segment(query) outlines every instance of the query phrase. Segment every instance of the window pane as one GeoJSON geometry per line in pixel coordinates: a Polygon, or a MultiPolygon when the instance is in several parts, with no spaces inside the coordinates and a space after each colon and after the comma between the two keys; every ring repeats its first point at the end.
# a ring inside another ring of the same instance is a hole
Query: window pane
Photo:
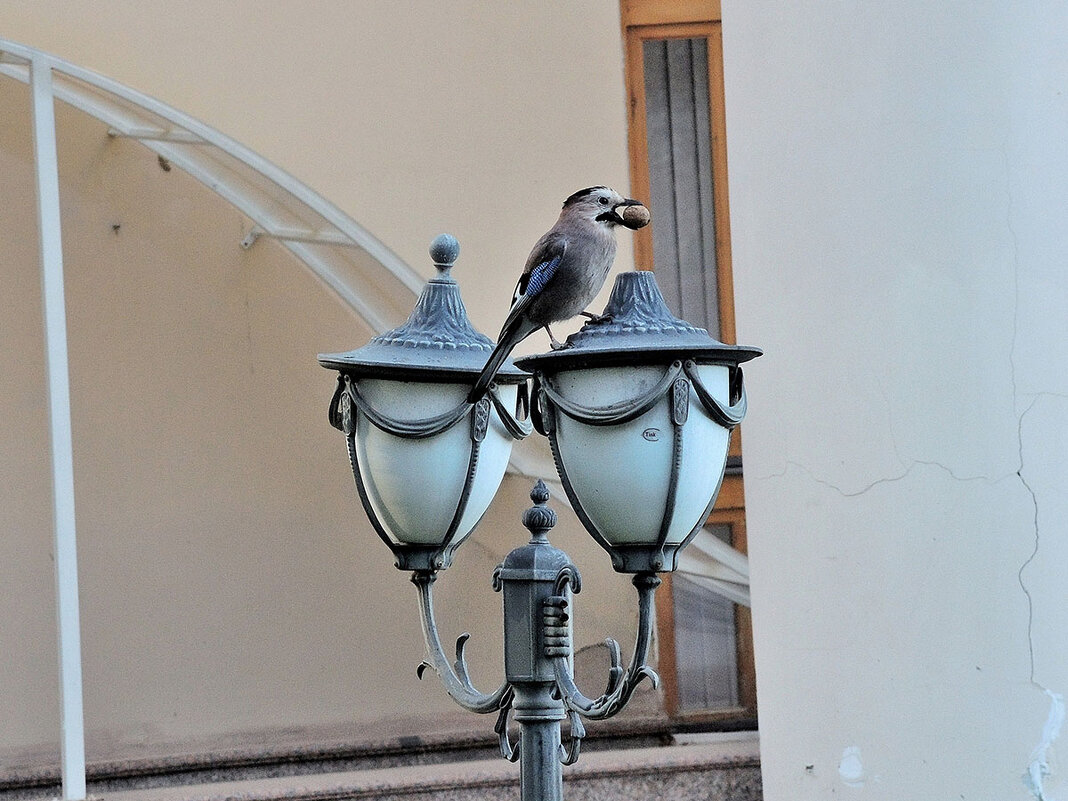
{"type": "Polygon", "coordinates": [[[719,336],[719,317],[715,246],[709,88],[708,39],[700,37],[683,39],[645,40],[643,50],[646,115],[654,266],[663,295],[674,313],[690,322],[707,328],[715,336],[719,336]]]}
{"type": "MultiPolygon", "coordinates": [[[[732,602],[676,572],[672,578],[675,627],[677,687],[680,711],[685,712],[735,707],[739,704],[735,607],[732,602]]],[[[730,527],[725,525],[708,527],[719,539],[730,542],[730,527]]]]}

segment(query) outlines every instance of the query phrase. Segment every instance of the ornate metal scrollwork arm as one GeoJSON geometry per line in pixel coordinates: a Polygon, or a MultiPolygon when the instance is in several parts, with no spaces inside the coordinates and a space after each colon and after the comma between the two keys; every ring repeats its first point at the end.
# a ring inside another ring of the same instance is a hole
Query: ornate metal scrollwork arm
{"type": "Polygon", "coordinates": [[[424,637],[429,658],[420,665],[417,672],[420,678],[428,666],[437,673],[447,693],[461,706],[470,711],[484,714],[506,709],[511,704],[512,688],[505,682],[492,694],[481,693],[473,685],[470,680],[464,655],[464,648],[469,635],[465,633],[457,640],[455,664],[451,663],[443,650],[435,623],[431,589],[437,573],[431,571],[413,571],[411,580],[419,590],[420,607],[424,637]]]}
{"type": "Polygon", "coordinates": [[[589,719],[605,719],[618,713],[628,702],[642,680],[648,678],[656,688],[659,684],[659,678],[653,669],[646,665],[652,628],[653,594],[662,581],[653,573],[644,572],[636,574],[632,580],[638,592],[639,610],[639,622],[635,648],[629,668],[624,672],[618,644],[610,639],[605,641],[611,652],[611,664],[606,692],[597,699],[591,699],[582,694],[574,682],[571,666],[567,657],[560,655],[559,638],[567,632],[566,598],[561,594],[547,599],[545,605],[545,624],[546,656],[552,659],[556,683],[562,699],[568,709],[589,719]]]}
{"type": "Polygon", "coordinates": [[[567,765],[575,764],[579,758],[582,738],[584,738],[586,733],[579,714],[574,709],[568,709],[568,715],[571,729],[570,736],[570,741],[567,747],[561,744],[560,749],[560,760],[562,764],[567,765]]]}
{"type": "Polygon", "coordinates": [[[519,760],[520,756],[519,741],[514,746],[509,738],[508,729],[508,724],[511,713],[511,705],[510,700],[500,710],[494,729],[498,737],[500,751],[504,759],[510,762],[515,762],[519,760]]]}

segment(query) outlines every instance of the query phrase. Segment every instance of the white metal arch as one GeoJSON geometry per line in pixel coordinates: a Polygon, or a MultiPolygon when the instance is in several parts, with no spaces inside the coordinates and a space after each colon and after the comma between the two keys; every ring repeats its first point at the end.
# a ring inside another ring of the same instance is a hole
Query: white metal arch
{"type": "Polygon", "coordinates": [[[250,248],[260,235],[278,239],[377,332],[385,331],[404,320],[424,282],[414,270],[363,227],[315,191],[247,147],[177,109],[104,76],[29,47],[0,38],[0,73],[28,84],[34,59],[51,70],[53,96],[106,123],[112,136],[135,139],[225,198],[255,224],[241,245],[250,248]]]}

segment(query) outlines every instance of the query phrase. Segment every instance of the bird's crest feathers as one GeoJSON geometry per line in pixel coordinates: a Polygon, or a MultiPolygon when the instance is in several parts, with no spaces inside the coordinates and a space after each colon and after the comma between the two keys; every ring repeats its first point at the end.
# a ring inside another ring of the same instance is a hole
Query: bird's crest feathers
{"type": "Polygon", "coordinates": [[[578,191],[569,196],[563,203],[564,208],[577,202],[583,198],[602,190],[612,191],[608,186],[593,186],[578,191]]]}

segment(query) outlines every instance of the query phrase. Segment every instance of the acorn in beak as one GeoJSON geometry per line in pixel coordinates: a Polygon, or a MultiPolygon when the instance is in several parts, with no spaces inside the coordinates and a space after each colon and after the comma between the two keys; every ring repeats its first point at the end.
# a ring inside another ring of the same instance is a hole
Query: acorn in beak
{"type": "Polygon", "coordinates": [[[632,230],[636,230],[645,226],[650,222],[651,216],[648,208],[639,201],[631,199],[627,199],[621,204],[615,207],[614,211],[618,219],[619,223],[632,230]]]}

